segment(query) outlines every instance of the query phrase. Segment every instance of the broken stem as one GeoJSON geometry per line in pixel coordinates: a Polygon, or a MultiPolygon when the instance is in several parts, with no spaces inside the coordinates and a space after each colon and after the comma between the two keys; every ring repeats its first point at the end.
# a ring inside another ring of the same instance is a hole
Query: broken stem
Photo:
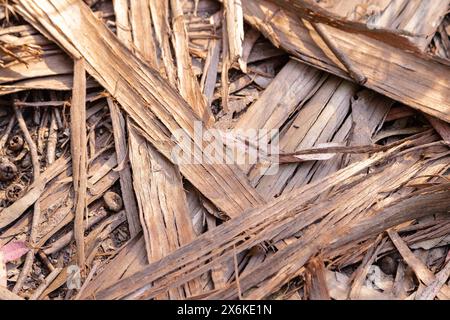
{"type": "Polygon", "coordinates": [[[337,46],[332,38],[328,35],[324,25],[317,23],[311,22],[312,26],[339,61],[343,64],[351,78],[357,82],[358,84],[363,85],[367,82],[367,78],[359,71],[348,58],[337,46]]]}

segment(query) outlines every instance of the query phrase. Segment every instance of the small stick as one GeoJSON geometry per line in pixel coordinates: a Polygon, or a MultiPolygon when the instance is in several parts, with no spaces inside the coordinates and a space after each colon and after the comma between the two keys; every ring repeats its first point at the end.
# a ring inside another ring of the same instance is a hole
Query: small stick
{"type": "Polygon", "coordinates": [[[55,270],[55,268],[50,261],[47,256],[42,250],[38,250],[38,254],[40,259],[42,260],[49,270],[51,272],[55,270]]]}
{"type": "Polygon", "coordinates": [[[58,126],[57,128],[55,110],[53,110],[51,114],[50,126],[49,131],[47,147],[47,163],[48,165],[52,164],[55,160],[56,156],[57,134],[58,126]]]}
{"type": "MultiPolygon", "coordinates": [[[[14,105],[14,109],[19,126],[23,133],[25,140],[27,143],[30,150],[31,157],[33,168],[33,181],[35,182],[39,179],[40,175],[40,167],[38,154],[36,145],[33,140],[28,129],[20,109],[15,106],[14,105]]],[[[34,259],[35,250],[31,250],[27,253],[24,265],[16,283],[13,289],[13,293],[18,293],[22,286],[25,280],[31,271],[34,259]]],[[[31,230],[30,235],[30,243],[33,248],[35,243],[36,243],[38,230],[37,231],[38,224],[39,226],[41,212],[40,211],[40,204],[38,199],[34,204],[34,210],[33,214],[31,230]]]]}
{"type": "Polygon", "coordinates": [[[333,39],[329,37],[326,30],[322,24],[311,22],[312,25],[315,30],[323,40],[339,61],[343,64],[351,78],[355,80],[358,84],[363,85],[367,82],[367,77],[364,76],[354,65],[342,51],[338,48],[333,39]]]}
{"type": "Polygon", "coordinates": [[[37,300],[47,288],[56,278],[60,273],[62,270],[62,268],[55,268],[44,280],[42,283],[35,291],[30,297],[29,300],[37,300]]]}

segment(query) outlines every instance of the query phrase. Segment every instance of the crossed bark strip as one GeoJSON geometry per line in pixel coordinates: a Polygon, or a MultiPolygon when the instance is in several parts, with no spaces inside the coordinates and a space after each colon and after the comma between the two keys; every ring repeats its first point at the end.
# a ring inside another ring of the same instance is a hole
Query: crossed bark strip
{"type": "Polygon", "coordinates": [[[191,145],[190,155],[200,164],[180,164],[180,171],[188,180],[221,210],[230,217],[236,217],[244,210],[263,203],[261,196],[252,188],[244,174],[234,165],[211,165],[212,160],[208,154],[203,151],[207,146],[205,142],[194,139],[194,125],[199,119],[180,95],[162,79],[156,71],[150,68],[126,48],[119,41],[81,0],[45,0],[41,1],[25,0],[16,0],[15,7],[20,14],[39,30],[62,47],[75,59],[82,57],[86,60],[86,69],[102,86],[114,96],[123,108],[142,130],[145,138],[157,148],[166,158],[171,159],[173,150],[182,145],[191,145]],[[182,141],[186,136],[188,141],[182,141]]]}

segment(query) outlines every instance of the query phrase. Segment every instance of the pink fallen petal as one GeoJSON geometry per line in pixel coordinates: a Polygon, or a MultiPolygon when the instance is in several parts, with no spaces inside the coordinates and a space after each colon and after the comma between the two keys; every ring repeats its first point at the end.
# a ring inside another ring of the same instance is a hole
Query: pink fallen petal
{"type": "Polygon", "coordinates": [[[7,274],[6,265],[3,261],[3,255],[1,251],[0,252],[0,286],[6,287],[7,285],[7,274]]]}
{"type": "Polygon", "coordinates": [[[5,263],[19,259],[21,257],[29,251],[29,249],[25,242],[21,241],[12,241],[7,244],[1,248],[0,249],[1,254],[2,252],[3,259],[3,263],[5,263]]]}

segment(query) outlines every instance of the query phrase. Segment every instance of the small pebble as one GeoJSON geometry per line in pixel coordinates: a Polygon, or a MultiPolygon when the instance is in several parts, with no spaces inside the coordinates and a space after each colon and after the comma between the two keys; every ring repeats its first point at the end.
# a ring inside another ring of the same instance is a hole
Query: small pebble
{"type": "Polygon", "coordinates": [[[113,212],[118,212],[122,209],[123,205],[123,202],[121,196],[114,192],[109,191],[104,194],[103,198],[107,209],[113,212]]]}
{"type": "Polygon", "coordinates": [[[398,263],[391,257],[389,256],[385,256],[380,260],[379,265],[382,271],[386,274],[390,275],[394,275],[396,272],[398,263]]]}

